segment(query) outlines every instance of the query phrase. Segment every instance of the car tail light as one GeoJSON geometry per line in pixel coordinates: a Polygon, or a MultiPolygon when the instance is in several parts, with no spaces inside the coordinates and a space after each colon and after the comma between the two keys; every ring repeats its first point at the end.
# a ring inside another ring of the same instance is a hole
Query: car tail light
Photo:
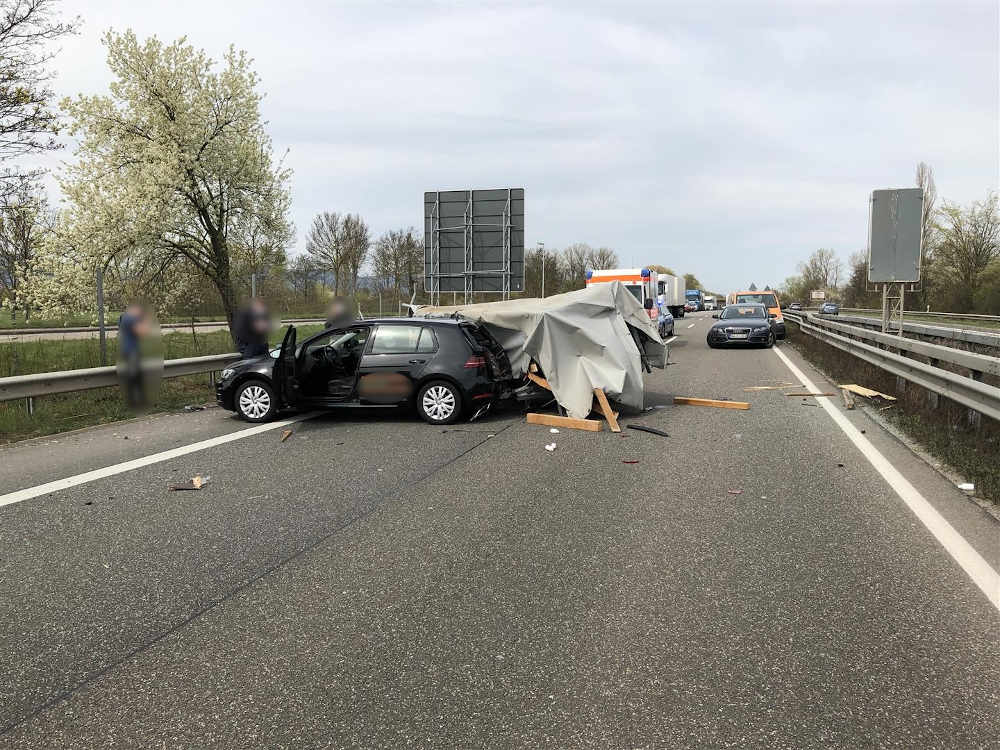
{"type": "Polygon", "coordinates": [[[485,367],[487,363],[484,355],[471,355],[464,364],[464,368],[470,369],[475,368],[485,367]]]}

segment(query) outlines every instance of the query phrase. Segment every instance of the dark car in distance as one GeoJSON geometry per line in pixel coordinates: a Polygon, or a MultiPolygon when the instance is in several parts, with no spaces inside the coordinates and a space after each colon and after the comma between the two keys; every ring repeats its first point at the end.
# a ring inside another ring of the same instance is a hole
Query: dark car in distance
{"type": "Polygon", "coordinates": [[[429,319],[411,318],[359,320],[345,326],[327,329],[296,345],[296,328],[289,326],[281,346],[262,356],[239,361],[223,371],[216,388],[217,403],[248,421],[263,422],[272,419],[280,409],[384,408],[411,405],[430,424],[451,424],[466,414],[480,413],[505,391],[511,377],[511,367],[505,352],[485,328],[474,323],[450,318],[429,319]]]}
{"type": "Polygon", "coordinates": [[[709,347],[714,348],[730,345],[756,345],[770,347],[774,345],[776,336],[773,316],[763,304],[731,304],[720,314],[713,315],[717,320],[708,331],[706,339],[709,347]]]}
{"type": "Polygon", "coordinates": [[[820,306],[818,310],[819,314],[839,315],[839,304],[834,302],[823,302],[820,306]]]}

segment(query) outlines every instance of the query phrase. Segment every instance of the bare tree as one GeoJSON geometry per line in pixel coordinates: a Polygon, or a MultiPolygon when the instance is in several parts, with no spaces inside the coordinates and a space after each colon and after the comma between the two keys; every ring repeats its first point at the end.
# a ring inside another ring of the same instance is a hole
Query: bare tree
{"type": "Polygon", "coordinates": [[[588,263],[589,267],[595,270],[599,270],[615,268],[619,265],[619,259],[616,253],[611,249],[606,247],[602,247],[592,252],[588,256],[588,263]]]}
{"type": "MultiPolygon", "coordinates": [[[[585,278],[585,273],[588,268],[590,260],[594,253],[594,249],[586,243],[573,243],[562,250],[562,263],[567,279],[572,282],[582,284],[585,278]]],[[[548,273],[548,263],[545,269],[548,273]]]]}
{"type": "MultiPolygon", "coordinates": [[[[0,298],[6,297],[12,312],[12,319],[16,319],[18,305],[22,302],[18,298],[19,287],[41,239],[47,212],[47,202],[40,186],[33,182],[24,181],[9,193],[0,205],[0,298]]],[[[22,304],[26,320],[29,314],[27,304],[22,304]]]]}
{"type": "Polygon", "coordinates": [[[807,261],[799,264],[798,269],[804,284],[810,290],[836,288],[839,284],[843,264],[832,249],[820,248],[812,253],[807,261]]]}
{"type": "Polygon", "coordinates": [[[923,202],[921,222],[923,236],[925,240],[921,250],[927,247],[933,226],[933,220],[937,195],[932,167],[921,161],[917,166],[916,173],[916,185],[923,190],[923,202]]]}
{"type": "Polygon", "coordinates": [[[48,44],[76,31],[80,19],[63,22],[59,21],[56,11],[57,0],[0,0],[0,164],[0,195],[15,193],[22,181],[37,175],[37,171],[27,173],[8,165],[10,160],[33,153],[57,149],[58,118],[53,106],[53,92],[50,85],[52,75],[47,66],[57,53],[48,44]]]}
{"type": "Polygon", "coordinates": [[[998,213],[997,195],[993,192],[983,201],[973,203],[968,209],[946,202],[941,208],[935,230],[938,236],[934,257],[935,265],[941,277],[935,281],[940,286],[949,286],[948,297],[953,312],[967,312],[972,310],[984,273],[991,263],[1000,257],[1000,217],[998,213]]]}
{"type": "Polygon", "coordinates": [[[313,260],[309,255],[298,255],[287,266],[287,274],[289,282],[294,292],[302,296],[303,301],[309,301],[313,293],[315,285],[322,273],[313,260]]]}
{"type": "Polygon", "coordinates": [[[337,212],[323,212],[314,217],[313,223],[307,235],[306,244],[306,252],[311,258],[315,266],[324,272],[332,273],[334,278],[334,292],[339,296],[341,288],[345,263],[343,220],[337,212]]]}
{"type": "Polygon", "coordinates": [[[345,279],[349,281],[352,296],[356,294],[358,277],[361,269],[367,259],[370,248],[369,228],[363,219],[357,214],[346,214],[343,219],[342,227],[343,235],[343,268],[346,274],[345,279]]]}

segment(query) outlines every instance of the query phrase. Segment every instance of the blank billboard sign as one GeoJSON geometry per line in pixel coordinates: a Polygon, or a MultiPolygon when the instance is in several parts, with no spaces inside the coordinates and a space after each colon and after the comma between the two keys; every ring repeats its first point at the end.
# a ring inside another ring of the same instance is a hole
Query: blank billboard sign
{"type": "Polygon", "coordinates": [[[872,282],[916,282],[920,280],[920,252],[922,237],[922,222],[923,194],[921,188],[873,190],[870,211],[870,231],[868,280],[872,282]]]}
{"type": "Polygon", "coordinates": [[[425,288],[429,291],[458,292],[488,292],[505,293],[522,291],[524,284],[524,188],[492,189],[424,192],[425,288]]]}

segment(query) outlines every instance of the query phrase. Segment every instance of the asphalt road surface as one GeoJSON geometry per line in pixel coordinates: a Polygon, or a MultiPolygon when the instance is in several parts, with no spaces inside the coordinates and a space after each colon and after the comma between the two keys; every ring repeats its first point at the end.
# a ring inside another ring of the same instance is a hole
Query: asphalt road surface
{"type": "MultiPolygon", "coordinates": [[[[775,350],[717,351],[705,346],[706,314],[679,319],[669,367],[647,377],[647,404],[665,407],[621,419],[667,430],[669,438],[638,432],[550,432],[510,412],[450,428],[434,428],[400,413],[326,415],[293,423],[293,437],[280,443],[281,427],[254,433],[219,409],[142,419],[9,446],[0,455],[0,748],[368,747],[807,747],[1000,748],[1000,612],[962,564],[963,552],[938,540],[927,517],[943,519],[994,574],[1000,565],[1000,525],[862,413],[833,405],[932,510],[921,517],[824,408],[776,390],[745,392],[746,387],[799,381],[775,350]],[[750,411],[670,405],[670,395],[747,400],[750,411]],[[40,484],[112,466],[96,478],[47,492],[22,492],[40,484]],[[167,484],[201,473],[212,479],[200,492],[167,492],[167,484]],[[112,467],[165,451],[172,456],[126,472],[112,467]]],[[[830,385],[786,344],[776,348],[822,390],[830,385]]]]}

